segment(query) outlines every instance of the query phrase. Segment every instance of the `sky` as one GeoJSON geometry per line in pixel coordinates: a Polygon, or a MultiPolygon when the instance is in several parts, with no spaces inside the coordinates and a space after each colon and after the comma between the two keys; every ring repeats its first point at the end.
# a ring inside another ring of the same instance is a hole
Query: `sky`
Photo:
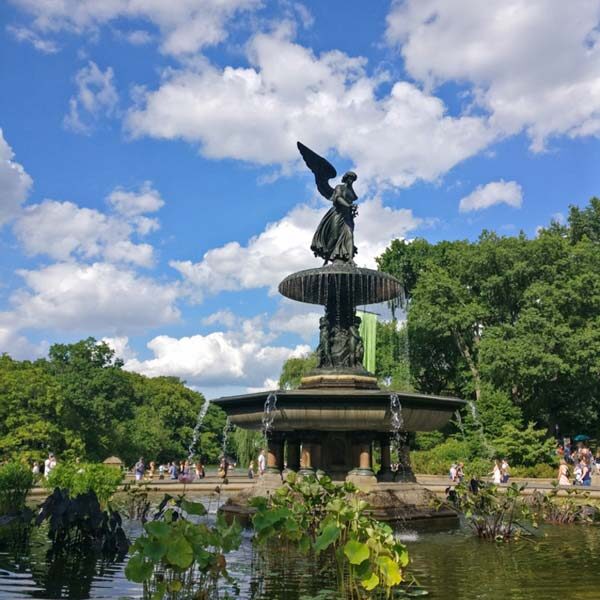
{"type": "Polygon", "coordinates": [[[600,0],[504,0],[492,3],[475,0],[441,0],[296,2],[292,0],[8,0],[0,4],[0,351],[20,359],[45,356],[51,343],[69,343],[90,336],[110,343],[129,369],[152,376],[173,374],[210,397],[274,387],[284,360],[314,348],[319,308],[287,301],[277,294],[277,284],[290,272],[322,264],[309,250],[311,236],[327,207],[296,149],[298,139],[331,161],[340,174],[352,167],[358,174],[359,213],[355,231],[358,266],[371,267],[393,238],[439,240],[476,239],[483,229],[535,237],[538,227],[566,219],[569,205],[583,205],[600,191],[600,0]]]}

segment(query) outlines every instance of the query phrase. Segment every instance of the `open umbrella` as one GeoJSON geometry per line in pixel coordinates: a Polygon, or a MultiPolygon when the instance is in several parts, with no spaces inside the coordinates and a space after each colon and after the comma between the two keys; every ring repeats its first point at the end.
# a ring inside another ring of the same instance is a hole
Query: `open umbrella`
{"type": "Polygon", "coordinates": [[[583,434],[578,434],[580,435],[576,435],[573,439],[575,442],[586,441],[591,439],[590,436],[583,434]]]}

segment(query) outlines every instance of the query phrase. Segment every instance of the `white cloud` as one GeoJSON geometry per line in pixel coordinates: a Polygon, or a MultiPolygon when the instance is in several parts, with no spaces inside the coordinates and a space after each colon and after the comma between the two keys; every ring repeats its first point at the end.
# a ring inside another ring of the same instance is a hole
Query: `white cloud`
{"type": "Polygon", "coordinates": [[[238,317],[229,309],[224,309],[211,314],[208,316],[202,319],[202,323],[207,326],[218,325],[223,325],[229,329],[233,328],[238,321],[238,317]]]}
{"type": "Polygon", "coordinates": [[[44,342],[37,344],[33,344],[24,336],[20,335],[13,319],[8,317],[6,313],[0,313],[0,355],[7,352],[13,359],[22,360],[29,359],[31,360],[39,358],[45,355],[48,349],[48,344],[44,342]]]}
{"type": "Polygon", "coordinates": [[[280,303],[279,307],[270,320],[269,325],[270,330],[274,332],[281,333],[287,332],[299,335],[306,343],[317,335],[319,323],[319,319],[324,315],[323,308],[291,301],[283,297],[280,303]]]}
{"type": "Polygon", "coordinates": [[[104,115],[110,116],[114,111],[118,101],[118,95],[114,83],[114,73],[112,68],[108,66],[104,72],[93,61],[89,61],[87,66],[80,69],[77,73],[75,79],[77,90],[76,94],[69,99],[69,112],[64,118],[63,123],[65,127],[79,133],[89,133],[97,120],[104,115]]]}
{"type": "MultiPolygon", "coordinates": [[[[42,32],[56,32],[62,30],[78,33],[88,33],[112,21],[126,19],[148,21],[157,27],[161,34],[161,50],[167,54],[180,55],[193,53],[204,47],[214,45],[227,38],[226,23],[244,11],[252,10],[260,6],[259,0],[177,0],[173,3],[162,0],[63,0],[14,0],[14,2],[33,16],[33,27],[42,32]]],[[[135,36],[131,43],[139,43],[139,36],[135,36]]]]}
{"type": "Polygon", "coordinates": [[[135,332],[177,321],[181,315],[175,304],[178,294],[177,286],[173,284],[163,284],[139,275],[131,270],[121,269],[112,264],[99,262],[87,265],[70,262],[54,264],[37,270],[17,270],[27,286],[11,295],[11,302],[14,308],[11,312],[0,313],[0,322],[10,320],[17,329],[50,329],[54,330],[123,335],[128,332],[135,332]]]}
{"type": "Polygon", "coordinates": [[[474,104],[489,112],[491,127],[505,134],[513,134],[525,129],[530,137],[532,150],[541,151],[550,136],[564,134],[573,137],[600,134],[600,36],[598,32],[600,5],[597,0],[508,0],[492,3],[475,0],[407,0],[394,3],[388,18],[387,38],[390,43],[399,45],[409,74],[431,87],[450,80],[472,84],[474,104]]]}
{"type": "Polygon", "coordinates": [[[26,27],[7,26],[7,30],[17,41],[30,43],[35,49],[47,54],[52,54],[58,52],[59,49],[57,44],[51,40],[42,38],[34,31],[26,27]]]}
{"type": "Polygon", "coordinates": [[[265,333],[257,332],[256,322],[249,327],[243,327],[241,332],[225,332],[219,331],[205,335],[196,335],[177,339],[164,335],[153,338],[146,346],[154,353],[154,358],[142,361],[135,359],[126,362],[126,368],[149,376],[168,375],[180,377],[190,384],[196,386],[220,387],[229,385],[262,386],[267,379],[275,380],[278,376],[284,361],[291,357],[303,355],[311,351],[309,346],[301,345],[291,348],[267,345],[265,333]]]}
{"type": "Polygon", "coordinates": [[[115,357],[124,360],[124,361],[133,359],[137,356],[135,352],[129,345],[129,338],[126,336],[119,336],[115,337],[104,337],[100,340],[106,343],[115,353],[115,357]]]}
{"type": "Polygon", "coordinates": [[[151,182],[145,181],[137,192],[127,191],[122,188],[116,188],[107,198],[109,204],[119,213],[128,217],[138,216],[145,213],[156,212],[164,205],[164,201],[157,190],[153,189],[151,182]]]}
{"type": "Polygon", "coordinates": [[[459,208],[460,212],[467,212],[485,209],[495,205],[504,203],[515,208],[520,208],[522,204],[522,189],[518,182],[501,180],[478,186],[474,191],[460,200],[459,208]]]}
{"type": "Polygon", "coordinates": [[[89,259],[103,258],[115,262],[127,262],[147,267],[152,266],[154,259],[152,246],[144,243],[135,244],[129,239],[132,233],[132,226],[121,218],[104,214],[94,209],[82,208],[71,202],[60,202],[46,199],[44,202],[26,207],[14,225],[15,234],[29,255],[45,254],[57,260],[65,260],[75,257],[89,259]]]}
{"type": "MultiPolygon", "coordinates": [[[[171,261],[171,266],[179,271],[191,288],[190,292],[200,300],[204,294],[264,287],[268,287],[273,294],[279,282],[291,272],[316,266],[310,248],[312,237],[317,226],[326,211],[325,207],[313,208],[306,205],[298,205],[279,221],[267,225],[266,230],[254,237],[244,246],[237,242],[232,242],[206,252],[200,262],[184,261],[171,261]]],[[[359,220],[357,242],[359,253],[356,259],[360,266],[375,267],[375,257],[379,255],[393,238],[403,238],[407,232],[417,227],[422,222],[409,210],[384,207],[380,199],[376,198],[359,203],[359,220]]]]}
{"type": "Polygon", "coordinates": [[[486,147],[494,138],[484,119],[474,116],[450,117],[441,99],[427,94],[408,82],[396,81],[388,93],[381,93],[380,85],[390,77],[386,74],[370,77],[365,71],[366,59],[353,57],[336,50],[316,56],[308,49],[291,41],[292,27],[283,23],[274,33],[255,35],[245,48],[250,67],[227,67],[220,69],[203,60],[181,69],[165,72],[161,86],[153,91],[142,90],[138,95],[138,105],[129,111],[126,123],[133,136],[146,135],[163,139],[182,139],[199,143],[203,154],[211,158],[232,158],[260,164],[286,164],[299,159],[295,144],[298,138],[322,153],[333,148],[356,163],[360,178],[384,185],[407,186],[420,179],[433,180],[461,161],[486,147]]]}
{"type": "Polygon", "coordinates": [[[0,127],[0,226],[17,216],[19,214],[21,205],[25,200],[33,183],[31,177],[27,174],[22,165],[14,161],[14,153],[4,138],[2,129],[0,127]]]}

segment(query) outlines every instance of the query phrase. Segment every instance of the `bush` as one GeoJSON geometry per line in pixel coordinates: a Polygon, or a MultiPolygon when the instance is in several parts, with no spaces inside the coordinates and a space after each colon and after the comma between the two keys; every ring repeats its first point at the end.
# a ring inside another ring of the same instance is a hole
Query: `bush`
{"type": "Polygon", "coordinates": [[[123,473],[118,469],[103,464],[87,463],[59,463],[46,481],[47,488],[59,488],[68,490],[71,498],[89,492],[94,492],[101,505],[105,506],[116,491],[123,478],[123,473]]]}
{"type": "Polygon", "coordinates": [[[557,466],[548,464],[541,463],[534,466],[523,466],[511,467],[510,472],[511,476],[525,478],[542,478],[557,479],[557,466]]]}
{"type": "Polygon", "coordinates": [[[0,515],[12,514],[21,510],[25,505],[26,498],[34,483],[34,476],[28,466],[17,462],[11,462],[0,467],[0,515]]]}
{"type": "Polygon", "coordinates": [[[411,460],[413,471],[416,473],[439,475],[447,475],[449,471],[451,464],[457,462],[464,462],[466,466],[471,456],[469,443],[453,438],[449,438],[443,442],[430,450],[416,451],[411,452],[411,460]]]}
{"type": "Polygon", "coordinates": [[[534,429],[534,424],[530,422],[526,429],[520,429],[511,424],[505,425],[502,429],[501,436],[494,439],[493,444],[499,456],[508,458],[509,464],[531,467],[551,462],[555,459],[555,442],[554,438],[547,438],[546,431],[534,429]]]}

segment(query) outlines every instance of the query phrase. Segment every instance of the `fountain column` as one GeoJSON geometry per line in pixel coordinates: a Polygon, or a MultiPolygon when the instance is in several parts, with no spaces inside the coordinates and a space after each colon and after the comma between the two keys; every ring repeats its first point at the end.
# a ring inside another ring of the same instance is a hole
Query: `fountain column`
{"type": "Polygon", "coordinates": [[[303,475],[315,475],[314,460],[314,442],[315,438],[314,434],[308,433],[303,433],[302,437],[300,467],[299,473],[303,475]]]}
{"type": "Polygon", "coordinates": [[[378,481],[394,481],[394,475],[391,469],[391,442],[389,434],[384,434],[379,437],[379,440],[381,452],[381,467],[377,477],[378,481]]]}
{"type": "Polygon", "coordinates": [[[358,460],[358,464],[348,475],[346,479],[362,489],[367,490],[377,483],[377,480],[372,469],[372,464],[371,447],[373,434],[368,432],[354,434],[353,443],[353,454],[358,460]]]}
{"type": "Polygon", "coordinates": [[[283,469],[283,439],[282,435],[276,432],[272,432],[268,434],[267,447],[267,459],[266,472],[279,475],[283,469]]]}

